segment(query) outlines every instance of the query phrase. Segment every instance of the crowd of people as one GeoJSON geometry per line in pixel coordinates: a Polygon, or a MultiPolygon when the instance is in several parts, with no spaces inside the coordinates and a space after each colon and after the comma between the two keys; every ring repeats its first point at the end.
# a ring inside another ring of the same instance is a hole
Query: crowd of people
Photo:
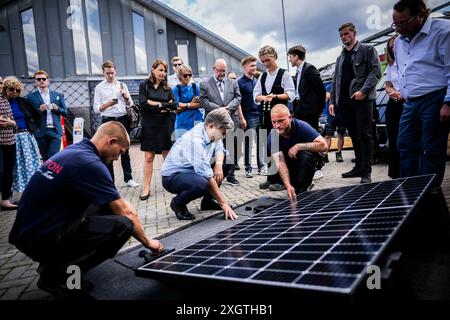
{"type": "MultiPolygon", "coordinates": [[[[164,161],[161,171],[163,188],[175,195],[169,205],[179,220],[196,219],[186,206],[195,199],[202,198],[201,210],[223,210],[226,220],[238,218],[219,188],[223,182],[237,187],[240,183],[235,176],[239,156],[238,135],[244,133],[244,161],[246,178],[253,178],[252,145],[256,141],[256,172],[268,178],[258,187],[274,191],[286,190],[288,197],[293,198],[312,187],[314,176],[327,161],[331,137],[337,129],[339,138],[336,162],[342,162],[343,136],[347,127],[355,153],[355,167],[350,171],[341,174],[343,178],[360,178],[361,183],[371,183],[373,145],[372,118],[377,83],[382,76],[378,54],[374,47],[357,41],[357,29],[353,23],[345,23],[337,29],[344,48],[336,61],[336,69],[328,94],[317,69],[306,61],[306,49],[299,45],[288,49],[289,61],[296,70],[295,77],[277,64],[278,54],[272,46],[261,47],[258,57],[267,70],[257,75],[257,58],[250,55],[241,61],[243,75],[237,79],[236,72],[229,72],[225,59],[218,58],[212,67],[212,76],[199,83],[194,83],[192,69],[178,56],[171,60],[174,74],[168,77],[169,65],[162,59],[154,60],[148,77],[139,85],[139,105],[142,115],[141,149],[145,155],[143,185],[139,200],[146,201],[151,195],[151,182],[155,155],[162,154],[164,161]],[[327,100],[329,104],[329,122],[323,136],[318,131],[319,116],[327,100]]],[[[60,117],[68,115],[63,95],[49,90],[49,76],[44,70],[34,74],[37,90],[26,97],[21,97],[23,86],[17,78],[1,79],[0,117],[0,154],[3,210],[17,209],[17,205],[11,201],[12,190],[23,193],[9,241],[39,263],[39,288],[58,294],[74,294],[65,287],[65,267],[76,262],[85,271],[114,255],[131,235],[156,254],[163,250],[161,243],[146,236],[135,209],[119,195],[115,185],[112,163],[120,157],[126,185],[133,187],[140,186],[133,179],[128,150],[130,126],[127,110],[134,104],[127,86],[116,78],[116,67],[112,61],[106,61],[102,66],[105,79],[95,89],[93,109],[102,116],[102,124],[93,137],[58,152],[61,141],[60,117]]],[[[393,26],[399,34],[387,42],[387,67],[385,89],[389,97],[386,117],[389,140],[389,177],[393,178],[424,174],[437,174],[432,186],[439,188],[444,175],[450,119],[450,91],[449,52],[450,22],[431,18],[423,0],[400,0],[393,8],[393,26]]]]}

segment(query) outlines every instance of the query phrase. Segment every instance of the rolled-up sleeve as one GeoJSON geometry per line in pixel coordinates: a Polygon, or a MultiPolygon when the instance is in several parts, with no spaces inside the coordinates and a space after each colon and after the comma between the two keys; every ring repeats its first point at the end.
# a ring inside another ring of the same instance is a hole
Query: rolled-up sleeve
{"type": "Polygon", "coordinates": [[[288,71],[285,71],[282,78],[282,87],[284,88],[284,92],[288,94],[289,99],[289,103],[290,102],[294,101],[295,97],[295,86],[292,78],[288,71]]]}

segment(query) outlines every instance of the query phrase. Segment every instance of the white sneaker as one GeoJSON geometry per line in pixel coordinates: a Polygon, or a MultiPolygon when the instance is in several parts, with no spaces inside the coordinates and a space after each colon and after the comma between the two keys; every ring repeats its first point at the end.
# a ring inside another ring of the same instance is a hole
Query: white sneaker
{"type": "Polygon", "coordinates": [[[250,169],[248,170],[247,168],[245,171],[245,177],[248,178],[252,178],[253,176],[252,170],[250,169]]]}
{"type": "Polygon", "coordinates": [[[313,177],[313,180],[315,180],[319,179],[323,177],[323,172],[320,170],[316,170],[313,177]]]}
{"type": "Polygon", "coordinates": [[[139,184],[133,180],[131,178],[127,183],[126,181],[126,186],[134,188],[139,187],[139,184]]]}
{"type": "Polygon", "coordinates": [[[268,174],[268,169],[267,165],[263,165],[259,170],[258,168],[258,174],[263,176],[267,176],[268,174]]]}

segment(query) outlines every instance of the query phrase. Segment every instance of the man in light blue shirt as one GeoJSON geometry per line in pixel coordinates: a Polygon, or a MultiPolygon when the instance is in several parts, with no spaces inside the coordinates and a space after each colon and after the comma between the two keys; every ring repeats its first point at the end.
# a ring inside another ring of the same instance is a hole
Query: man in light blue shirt
{"type": "Polygon", "coordinates": [[[227,203],[219,188],[223,178],[223,163],[225,152],[222,140],[225,136],[227,129],[233,129],[233,122],[229,113],[225,108],[220,108],[208,113],[204,123],[198,124],[176,141],[165,160],[161,171],[163,188],[176,195],[171,201],[170,206],[179,220],[191,220],[196,218],[188,210],[186,205],[193,200],[202,197],[201,210],[223,210],[226,219],[237,219],[237,215],[227,203]],[[215,162],[212,167],[211,158],[215,158],[215,162]]]}
{"type": "Polygon", "coordinates": [[[400,122],[398,141],[398,149],[400,153],[401,177],[425,174],[436,174],[436,178],[432,184],[439,187],[444,177],[450,117],[450,22],[443,19],[434,19],[429,16],[430,11],[422,0],[401,0],[394,5],[393,20],[393,26],[401,36],[397,38],[394,44],[394,51],[400,74],[400,92],[405,99],[404,110],[400,122]]]}

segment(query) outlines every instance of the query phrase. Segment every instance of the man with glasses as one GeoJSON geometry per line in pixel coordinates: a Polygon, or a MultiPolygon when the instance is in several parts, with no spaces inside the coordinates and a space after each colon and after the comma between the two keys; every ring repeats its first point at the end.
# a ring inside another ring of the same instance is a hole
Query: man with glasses
{"type": "Polygon", "coordinates": [[[344,46],[340,56],[337,58],[335,74],[333,78],[330,98],[329,113],[335,117],[334,107],[339,108],[339,112],[342,114],[352,141],[354,151],[356,160],[355,167],[350,171],[342,174],[342,178],[348,178],[361,177],[361,183],[367,183],[371,182],[372,160],[374,146],[372,130],[373,101],[376,97],[376,85],[381,76],[381,68],[377,52],[375,48],[369,45],[361,43],[356,40],[356,28],[353,23],[345,23],[339,29],[340,38],[344,46]]]}
{"type": "Polygon", "coordinates": [[[181,57],[176,56],[174,57],[173,57],[171,61],[173,70],[174,72],[172,75],[168,76],[168,85],[172,88],[176,86],[176,85],[180,83],[179,81],[178,74],[178,69],[181,65],[185,64],[184,63],[181,57]]]}
{"type": "Polygon", "coordinates": [[[226,219],[237,219],[237,215],[227,203],[219,188],[223,179],[222,163],[225,156],[225,152],[222,140],[225,136],[226,130],[233,129],[233,122],[229,113],[222,107],[208,113],[204,123],[200,123],[177,140],[167,156],[161,169],[163,187],[168,191],[176,195],[171,201],[170,206],[179,220],[192,220],[196,218],[188,211],[187,204],[196,199],[203,197],[201,204],[201,210],[223,210],[226,219]],[[211,165],[211,158],[215,158],[215,163],[211,165]]]}
{"type": "Polygon", "coordinates": [[[47,72],[40,70],[34,74],[35,84],[37,90],[27,95],[27,98],[33,107],[39,111],[41,115],[41,123],[39,127],[34,133],[36,139],[38,144],[40,153],[44,162],[58,152],[61,147],[62,134],[61,117],[67,117],[67,109],[63,94],[49,90],[50,81],[49,81],[47,72]]]}
{"type": "MultiPolygon", "coordinates": [[[[237,81],[231,80],[226,77],[227,71],[227,64],[225,60],[221,59],[217,59],[213,67],[214,74],[211,78],[201,82],[200,85],[200,102],[205,111],[206,115],[215,109],[224,108],[232,115],[234,114],[241,102],[241,95],[237,81]]],[[[224,165],[224,169],[227,183],[234,186],[240,185],[239,181],[235,178],[235,168],[233,159],[235,155],[230,155],[224,165]]],[[[234,149],[234,141],[230,139],[229,144],[230,148],[234,149]]],[[[227,146],[225,139],[223,144],[227,146]]]]}
{"type": "MultiPolygon", "coordinates": [[[[95,113],[102,115],[102,123],[113,121],[118,121],[125,127],[128,133],[130,132],[130,121],[127,115],[127,107],[130,107],[133,103],[127,87],[125,83],[116,80],[116,67],[112,61],[106,61],[102,66],[105,79],[96,86],[94,96],[94,103],[93,108],[95,113]]],[[[121,163],[125,182],[128,187],[136,188],[140,185],[132,179],[132,170],[130,160],[129,151],[127,148],[126,152],[121,155],[121,163]]],[[[114,174],[113,163],[108,164],[108,168],[114,181],[114,174]]]]}
{"type": "Polygon", "coordinates": [[[401,0],[393,6],[393,26],[401,36],[394,41],[394,53],[400,75],[399,88],[402,96],[405,100],[403,112],[400,121],[398,141],[398,149],[400,153],[400,169],[402,177],[426,174],[437,174],[432,186],[439,187],[442,182],[446,166],[446,156],[450,117],[450,53],[449,49],[450,37],[450,21],[443,19],[434,19],[430,17],[430,12],[423,0],[401,0]]]}

